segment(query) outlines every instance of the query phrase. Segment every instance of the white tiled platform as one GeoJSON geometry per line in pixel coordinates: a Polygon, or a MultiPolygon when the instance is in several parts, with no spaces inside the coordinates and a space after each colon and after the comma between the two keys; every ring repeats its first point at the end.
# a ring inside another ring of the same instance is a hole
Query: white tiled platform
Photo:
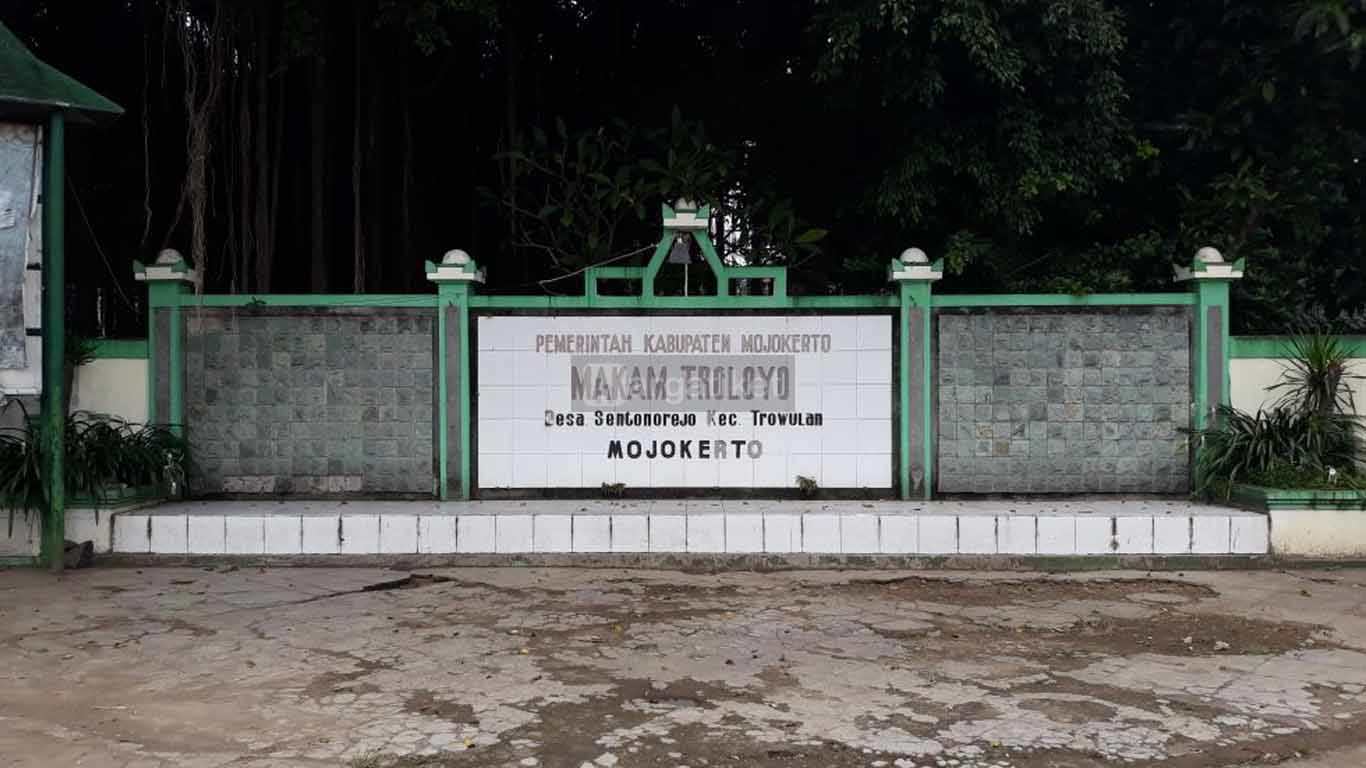
{"type": "Polygon", "coordinates": [[[112,528],[112,551],[119,553],[194,555],[322,555],[629,553],[897,555],[1256,555],[1269,553],[1269,518],[1258,513],[1180,501],[1121,500],[1061,501],[824,502],[712,500],[605,501],[365,502],[204,502],[171,504],[117,515],[112,528]]]}

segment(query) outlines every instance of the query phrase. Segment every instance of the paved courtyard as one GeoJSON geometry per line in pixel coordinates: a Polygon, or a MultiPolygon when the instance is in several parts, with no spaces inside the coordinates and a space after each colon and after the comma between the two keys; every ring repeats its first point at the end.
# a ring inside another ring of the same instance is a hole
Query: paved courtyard
{"type": "Polygon", "coordinates": [[[657,571],[509,568],[408,571],[219,566],[211,568],[100,568],[54,577],[30,571],[0,572],[0,764],[11,766],[365,766],[371,768],[434,766],[836,766],[1075,768],[1118,765],[1231,766],[1276,764],[1320,768],[1366,764],[1366,571],[1119,573],[1081,575],[824,572],[691,574],[657,571]]]}

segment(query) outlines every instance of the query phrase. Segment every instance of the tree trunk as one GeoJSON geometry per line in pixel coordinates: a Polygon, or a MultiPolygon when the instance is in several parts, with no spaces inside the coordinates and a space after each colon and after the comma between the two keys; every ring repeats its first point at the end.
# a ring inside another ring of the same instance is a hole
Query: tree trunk
{"type": "MultiPolygon", "coordinates": [[[[328,290],[327,265],[325,244],[326,228],[326,144],[328,137],[326,121],[326,56],[324,50],[318,52],[314,62],[311,99],[310,125],[312,136],[310,151],[311,177],[309,186],[310,198],[311,231],[310,288],[314,293],[323,293],[328,290]]],[[[326,40],[325,32],[320,39],[326,40]]]]}
{"type": "Polygon", "coordinates": [[[255,53],[253,64],[255,69],[256,109],[254,122],[257,130],[255,144],[255,194],[254,237],[255,271],[253,284],[256,291],[267,292],[269,283],[266,241],[268,237],[269,221],[270,170],[269,165],[270,135],[268,131],[270,106],[269,91],[269,39],[267,11],[261,10],[256,20],[255,53]]]}
{"type": "Polygon", "coordinates": [[[362,179],[363,163],[362,152],[363,90],[366,54],[364,14],[358,1],[354,7],[354,30],[355,31],[353,109],[352,163],[353,262],[353,288],[356,293],[364,292],[366,285],[365,274],[366,270],[364,232],[362,221],[362,179]]]}
{"type": "Polygon", "coordinates": [[[399,239],[402,250],[401,257],[404,268],[400,273],[404,275],[403,284],[408,289],[414,286],[413,277],[417,275],[417,270],[408,267],[417,265],[413,251],[411,212],[411,194],[413,183],[413,136],[411,114],[411,88],[407,49],[406,46],[400,60],[401,103],[402,121],[402,145],[400,207],[400,225],[401,231],[399,239]]]}

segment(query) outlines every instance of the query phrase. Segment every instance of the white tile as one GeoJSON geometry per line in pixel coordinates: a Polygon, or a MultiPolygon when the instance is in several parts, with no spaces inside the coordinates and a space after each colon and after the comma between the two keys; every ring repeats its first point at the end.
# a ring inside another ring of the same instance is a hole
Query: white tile
{"type": "Polygon", "coordinates": [[[841,542],[840,529],[840,515],[832,513],[817,513],[804,515],[802,525],[803,530],[802,551],[808,553],[840,553],[841,542]]]}
{"type": "Polygon", "coordinates": [[[865,350],[890,350],[892,335],[892,317],[888,315],[862,315],[856,319],[858,348],[865,350]]]}
{"type": "Polygon", "coordinates": [[[514,363],[515,353],[508,351],[483,351],[478,353],[478,382],[481,388],[485,385],[501,385],[508,386],[517,384],[516,380],[514,363]]]}
{"type": "Polygon", "coordinates": [[[1228,554],[1231,550],[1230,518],[1222,515],[1195,515],[1193,519],[1192,552],[1198,554],[1228,554]]]}
{"type": "Polygon", "coordinates": [[[462,515],[458,517],[456,545],[458,553],[491,553],[496,551],[496,515],[462,515]]]}
{"type": "Polygon", "coordinates": [[[452,515],[424,515],[419,518],[419,552],[426,554],[447,554],[456,552],[456,533],[457,517],[452,515]]]}
{"type": "Polygon", "coordinates": [[[801,516],[796,514],[773,514],[765,513],[764,518],[764,551],[771,553],[794,553],[802,551],[801,516]]]}
{"type": "Polygon", "coordinates": [[[879,419],[890,418],[892,395],[890,386],[886,384],[876,385],[861,385],[857,386],[857,417],[861,419],[879,419]]]}
{"type": "Polygon", "coordinates": [[[687,551],[691,553],[725,553],[725,514],[694,514],[687,517],[687,551]]]}
{"type": "Polygon", "coordinates": [[[824,412],[824,418],[827,423],[833,419],[853,419],[858,417],[858,387],[852,384],[842,385],[823,385],[821,396],[824,412]]]}
{"type": "Polygon", "coordinates": [[[379,552],[383,554],[412,554],[418,552],[418,515],[409,513],[387,514],[381,516],[380,529],[379,552]]]}
{"type": "Polygon", "coordinates": [[[1076,538],[1075,518],[1071,516],[1038,516],[1037,521],[1037,553],[1041,555],[1071,555],[1077,553],[1076,538]]]}
{"type": "Polygon", "coordinates": [[[819,450],[827,455],[833,453],[857,453],[861,446],[862,437],[859,431],[860,421],[856,419],[827,419],[819,432],[819,450]]]}
{"type": "Polygon", "coordinates": [[[651,487],[650,465],[648,461],[641,459],[622,459],[613,461],[615,466],[617,482],[624,483],[627,488],[646,488],[651,487]]]}
{"type": "Polygon", "coordinates": [[[512,486],[520,488],[538,488],[547,486],[548,472],[548,466],[551,456],[541,453],[518,453],[514,457],[512,486]]]}
{"type": "Polygon", "coordinates": [[[857,487],[857,476],[858,456],[853,454],[832,454],[828,453],[822,456],[821,475],[819,485],[824,488],[852,488],[857,487]]]}
{"type": "Polygon", "coordinates": [[[957,552],[958,525],[958,517],[949,515],[924,515],[919,517],[919,551],[926,554],[949,554],[957,552]]]}
{"type": "Polygon", "coordinates": [[[485,453],[481,450],[478,457],[478,483],[481,488],[505,488],[512,487],[514,454],[491,454],[485,453]]]}
{"type": "Polygon", "coordinates": [[[770,454],[766,452],[761,458],[753,461],[754,469],[753,481],[756,488],[790,488],[796,485],[795,477],[788,474],[788,463],[786,454],[770,454]]]}
{"type": "Polygon", "coordinates": [[[720,469],[717,462],[709,460],[692,460],[683,463],[683,477],[682,486],[692,488],[714,488],[719,486],[720,469]]]}
{"type": "Polygon", "coordinates": [[[253,554],[258,555],[264,553],[264,517],[225,516],[225,554],[253,554]]]}
{"type": "Polygon", "coordinates": [[[68,511],[66,522],[67,538],[76,542],[91,541],[96,553],[106,553],[110,551],[112,532],[112,521],[110,512],[98,510],[77,509],[68,511]]]}
{"type": "Polygon", "coordinates": [[[1116,518],[1117,541],[1118,545],[1116,551],[1122,554],[1151,554],[1154,550],[1154,518],[1145,516],[1121,516],[1116,518]]]}
{"type": "Polygon", "coordinates": [[[612,484],[616,482],[616,468],[618,461],[604,461],[599,453],[586,456],[580,455],[580,461],[582,476],[582,487],[591,488],[600,488],[602,483],[612,484]]]}
{"type": "Polygon", "coordinates": [[[548,457],[546,486],[550,487],[567,488],[576,488],[584,486],[581,468],[581,457],[576,454],[563,454],[548,457]]]}
{"type": "Polygon", "coordinates": [[[688,552],[687,541],[687,518],[683,515],[663,515],[649,514],[649,538],[650,552],[688,552]]]}
{"type": "Polygon", "coordinates": [[[1261,515],[1231,517],[1231,539],[1230,552],[1237,554],[1266,554],[1269,549],[1269,518],[1261,515]]]}
{"type": "MultiPolygon", "coordinates": [[[[477,414],[481,423],[499,421],[513,418],[516,414],[516,388],[508,386],[490,386],[485,382],[480,382],[477,394],[477,414]]],[[[481,430],[480,442],[482,448],[484,430],[481,430]]],[[[509,433],[508,440],[512,439],[509,433]]]]}
{"type": "Polygon", "coordinates": [[[572,525],[572,551],[577,552],[607,552],[612,550],[613,528],[612,518],[607,515],[574,515],[572,525]]]}
{"type": "Polygon", "coordinates": [[[1083,515],[1075,518],[1075,545],[1077,554],[1113,554],[1113,518],[1107,516],[1083,515]]]}
{"type": "Polygon", "coordinates": [[[885,554],[909,554],[917,552],[919,548],[919,516],[912,514],[887,514],[881,516],[880,527],[880,551],[885,554]]]}
{"type": "Polygon", "coordinates": [[[301,534],[302,524],[302,516],[294,515],[272,515],[265,518],[263,536],[265,554],[300,554],[302,550],[301,534]]]}
{"type": "MultiPolygon", "coordinates": [[[[120,513],[115,515],[113,525],[113,548],[115,552],[126,553],[147,553],[151,551],[151,540],[149,532],[149,516],[120,513]]],[[[31,512],[29,516],[34,517],[39,513],[31,512]]]]}
{"type": "Polygon", "coordinates": [[[650,551],[649,532],[649,517],[645,514],[625,514],[621,515],[613,515],[611,519],[611,551],[618,552],[646,553],[650,551]]]}
{"type": "MultiPolygon", "coordinates": [[[[188,517],[188,552],[194,554],[224,554],[226,550],[225,527],[225,517],[217,515],[193,515],[188,517]]],[[[117,545],[117,526],[115,532],[115,540],[117,545]]],[[[119,517],[115,517],[116,527],[119,517]]]]}
{"type": "Polygon", "coordinates": [[[761,553],[765,551],[764,532],[764,516],[760,511],[732,513],[725,513],[725,551],[729,553],[761,553]]]}
{"type": "MultiPolygon", "coordinates": [[[[573,517],[565,514],[541,514],[533,516],[533,551],[539,553],[566,553],[574,551],[573,532],[573,517]]],[[[500,551],[512,551],[502,549],[500,535],[500,551]]],[[[500,528],[504,517],[500,516],[500,528]]]]}
{"type": "Polygon", "coordinates": [[[820,356],[820,379],[823,385],[855,385],[858,381],[858,352],[853,350],[842,351],[837,350],[820,356]]]}
{"type": "Polygon", "coordinates": [[[1036,555],[1036,518],[1031,515],[1004,515],[997,518],[997,552],[1001,554],[1022,555],[1036,555]]]}
{"type": "Polygon", "coordinates": [[[685,468],[689,460],[671,459],[660,459],[649,460],[650,474],[650,487],[657,488],[683,487],[685,483],[685,468]]]}
{"type": "Polygon", "coordinates": [[[302,516],[301,522],[302,532],[302,554],[336,554],[340,552],[339,516],[310,516],[302,516]]]}
{"type": "Polygon", "coordinates": [[[150,517],[151,523],[151,533],[150,552],[164,554],[187,554],[188,548],[187,516],[182,515],[155,515],[150,517]]]}
{"type": "Polygon", "coordinates": [[[498,553],[529,553],[534,551],[533,526],[533,519],[531,515],[508,515],[500,514],[495,516],[495,548],[498,553]]]}
{"type": "Polygon", "coordinates": [[[892,360],[892,352],[888,350],[878,350],[874,351],[861,351],[857,353],[857,383],[862,384],[890,384],[891,380],[892,360]]]}
{"type": "Polygon", "coordinates": [[[892,466],[891,453],[886,454],[876,454],[860,455],[856,457],[857,477],[857,483],[859,488],[889,488],[892,484],[892,466]]]}
{"type": "MultiPolygon", "coordinates": [[[[513,428],[513,438],[514,450],[519,456],[519,461],[514,466],[514,478],[517,474],[517,470],[523,468],[523,463],[520,459],[523,455],[544,453],[548,447],[547,429],[542,418],[516,418],[510,421],[513,428]]],[[[519,416],[527,412],[519,411],[519,416]]]]}
{"type": "Polygon", "coordinates": [[[840,522],[841,544],[841,551],[846,554],[872,554],[880,552],[878,515],[874,514],[855,513],[842,516],[840,522]]]}
{"type": "Polygon", "coordinates": [[[958,517],[958,552],[966,554],[993,554],[997,553],[996,518],[988,515],[967,515],[958,517]]]}
{"type": "Polygon", "coordinates": [[[375,554],[380,551],[379,531],[380,521],[378,515],[342,515],[341,520],[341,554],[375,554]]]}
{"type": "Polygon", "coordinates": [[[1164,515],[1154,517],[1154,553],[1159,554],[1188,554],[1191,550],[1191,517],[1184,515],[1175,516],[1171,515],[1164,515]]]}
{"type": "Polygon", "coordinates": [[[518,386],[512,389],[513,399],[513,416],[520,420],[528,420],[532,414],[542,414],[536,419],[543,432],[551,428],[545,426],[543,415],[548,403],[548,393],[546,388],[542,386],[518,386]]]}

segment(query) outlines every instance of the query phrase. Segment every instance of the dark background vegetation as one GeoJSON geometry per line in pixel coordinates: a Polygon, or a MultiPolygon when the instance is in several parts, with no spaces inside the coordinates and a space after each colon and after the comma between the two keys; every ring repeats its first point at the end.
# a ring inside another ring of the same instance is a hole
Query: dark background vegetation
{"type": "Polygon", "coordinates": [[[1366,297],[1366,70],[1366,5],[1361,0],[1140,2],[1097,0],[6,0],[0,18],[43,58],[125,106],[122,119],[71,131],[69,269],[75,324],[86,334],[141,335],[143,291],[130,280],[131,262],[173,245],[205,268],[209,292],[426,291],[421,262],[461,246],[487,267],[489,292],[577,292],[578,281],[540,282],[647,246],[658,236],[658,204],[688,194],[721,210],[723,257],[749,264],[790,264],[793,292],[884,291],[886,261],[913,244],[948,262],[943,292],[1172,290],[1171,268],[1206,243],[1249,261],[1249,277],[1236,287],[1235,331],[1280,331],[1306,310],[1360,329],[1366,297]]]}

